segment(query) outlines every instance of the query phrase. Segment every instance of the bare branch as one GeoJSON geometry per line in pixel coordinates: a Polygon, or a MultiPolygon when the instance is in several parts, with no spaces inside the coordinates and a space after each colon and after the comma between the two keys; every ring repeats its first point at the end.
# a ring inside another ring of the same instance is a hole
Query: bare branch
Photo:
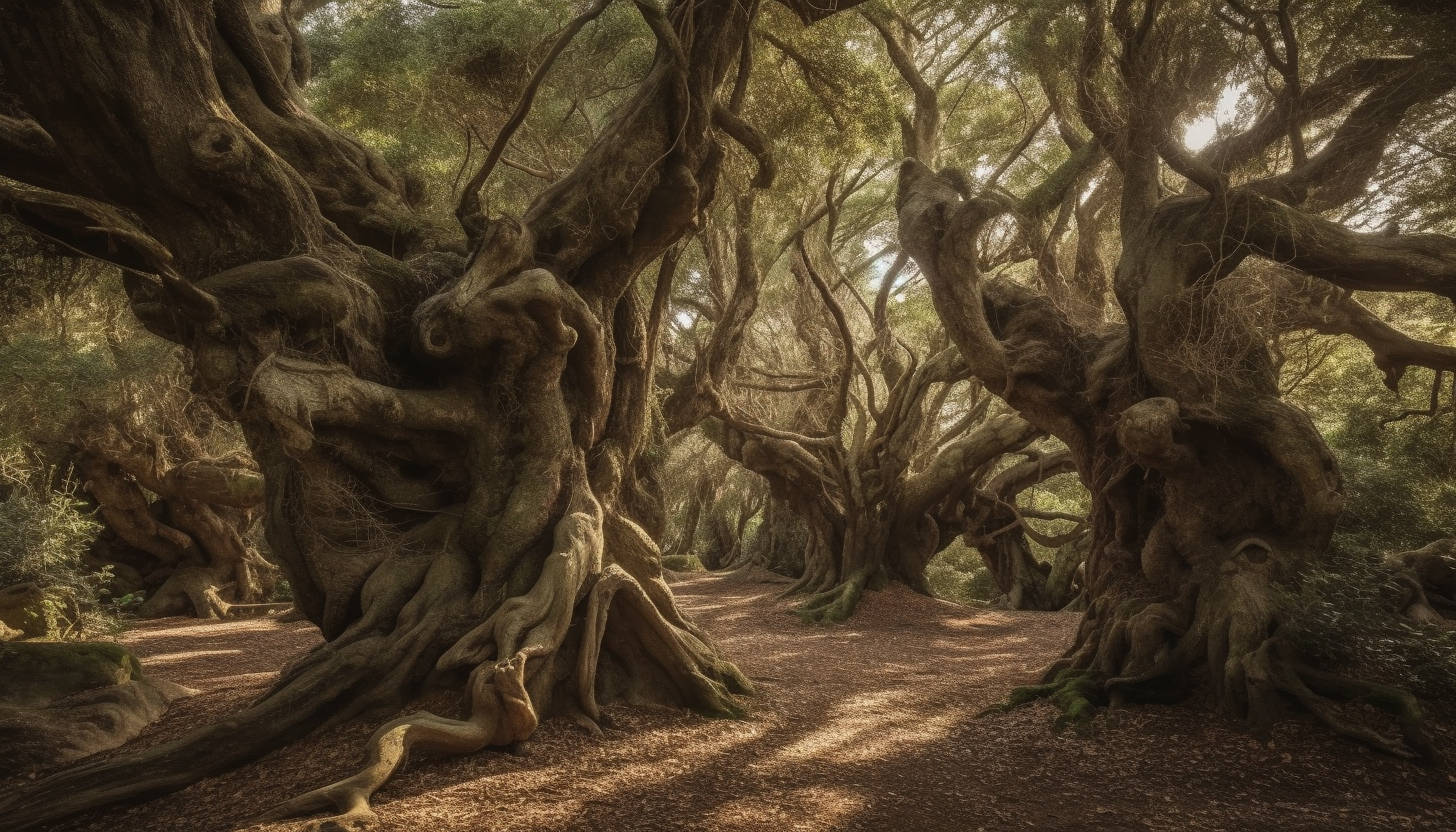
{"type": "Polygon", "coordinates": [[[1240,189],[1233,198],[1231,217],[1242,230],[1241,241],[1261,255],[1347,289],[1379,291],[1426,291],[1456,300],[1456,237],[1433,233],[1390,235],[1354,232],[1340,224],[1304,212],[1267,197],[1240,189]]]}
{"type": "Polygon", "coordinates": [[[754,157],[758,165],[757,174],[749,184],[751,188],[766,189],[771,187],[777,173],[777,167],[768,140],[752,125],[738,116],[728,107],[718,104],[713,109],[714,124],[730,136],[754,157]]]}
{"type": "Polygon", "coordinates": [[[477,220],[471,219],[481,213],[480,192],[514,133],[525,120],[541,84],[559,56],[584,26],[603,12],[613,0],[596,0],[591,7],[571,21],[562,31],[524,89],[513,113],[497,134],[496,138],[480,168],[467,184],[455,211],[457,219],[474,241],[481,233],[477,220]]]}
{"type": "MultiPolygon", "coordinates": [[[[849,395],[858,356],[844,311],[833,295],[827,284],[812,265],[801,236],[798,245],[799,264],[820,293],[821,298],[835,320],[842,343],[844,354],[844,365],[841,369],[840,390],[835,411],[829,421],[831,435],[836,434],[847,414],[849,395]]],[[[868,383],[873,391],[872,379],[868,383]]]]}

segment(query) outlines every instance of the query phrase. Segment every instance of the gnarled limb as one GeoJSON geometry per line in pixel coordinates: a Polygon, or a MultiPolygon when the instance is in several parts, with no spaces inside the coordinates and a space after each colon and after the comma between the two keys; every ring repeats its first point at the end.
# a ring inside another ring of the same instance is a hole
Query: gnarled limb
{"type": "MultiPolygon", "coordinates": [[[[266,532],[304,615],[319,625],[326,642],[285,673],[271,692],[242,714],[165,746],[67,771],[0,801],[0,824],[23,829],[114,802],[170,791],[253,759],[318,727],[401,706],[440,665],[478,668],[470,692],[483,703],[466,726],[422,718],[392,725],[379,736],[369,771],[336,790],[299,802],[312,810],[331,802],[354,823],[367,821],[367,799],[410,749],[460,750],[527,734],[551,711],[557,688],[577,692],[566,713],[616,701],[686,705],[717,714],[732,714],[748,684],[672,602],[634,496],[651,390],[639,370],[626,371],[647,349],[627,294],[640,273],[696,223],[713,197],[723,156],[712,121],[718,90],[742,54],[757,5],[726,0],[637,3],[660,48],[644,80],[571,172],[551,183],[519,220],[488,218],[469,262],[443,252],[402,262],[385,255],[452,246],[399,211],[397,181],[376,158],[310,120],[295,90],[307,75],[306,52],[295,31],[297,3],[64,0],[50,5],[0,8],[0,26],[21,36],[0,40],[0,66],[22,112],[49,135],[87,194],[4,194],[63,237],[125,261],[128,295],[150,329],[192,349],[197,387],[219,411],[240,422],[263,477],[266,532]],[[572,630],[595,600],[594,627],[585,643],[572,630]],[[598,651],[594,666],[575,661],[584,648],[598,651]]],[[[830,8],[795,9],[811,20],[830,8]]]]}
{"type": "MultiPolygon", "coordinates": [[[[1344,100],[1372,89],[1326,146],[1280,181],[1301,183],[1284,191],[1223,178],[1244,153],[1258,153],[1266,128],[1198,159],[1169,144],[1168,80],[1157,45],[1179,35],[1184,20],[1148,2],[1139,21],[1131,5],[1089,3],[1077,84],[1083,120],[1121,171],[1121,253],[1114,284],[1126,325],[1110,336],[1085,330],[1025,284],[983,276],[978,236],[989,221],[1012,210],[1017,201],[989,193],[961,193],[952,180],[912,160],[902,166],[898,205],[902,243],[924,272],[939,316],[976,377],[1028,421],[1065,443],[1093,497],[1091,550],[1086,564],[1087,610],[1075,644],[1045,675],[1046,687],[1016,696],[1058,696],[1079,715],[1095,704],[1178,698],[1205,672],[1214,704],[1259,722],[1270,718],[1272,696],[1292,696],[1344,734],[1381,748],[1423,755],[1427,747],[1411,728],[1420,718],[1402,702],[1389,703],[1405,735],[1404,746],[1338,725],[1294,657],[1270,665],[1257,658],[1279,634],[1279,583],[1293,581],[1327,546],[1341,502],[1341,481],[1335,461],[1307,416],[1281,400],[1262,332],[1241,327],[1218,288],[1250,255],[1272,260],[1342,286],[1443,293],[1456,252],[1441,235],[1365,235],[1297,209],[1304,186],[1321,188],[1322,200],[1365,175],[1409,107],[1449,89],[1450,68],[1398,61],[1361,80],[1359,71],[1320,88],[1319,95],[1344,100]],[[1164,163],[1208,191],[1208,196],[1167,196],[1164,163]],[[1411,86],[1412,71],[1431,82],[1429,89],[1411,86]],[[1118,57],[1107,50],[1109,34],[1122,45],[1118,57]],[[1115,89],[1102,83],[1109,69],[1119,76],[1115,89]]],[[[1332,304],[1316,325],[1358,332],[1371,340],[1391,374],[1402,365],[1445,360],[1439,349],[1409,343],[1350,306],[1332,304]]],[[[1345,695],[1365,687],[1328,675],[1325,690],[1345,695]]],[[[1066,165],[1036,190],[1058,191],[1066,165]]],[[[1290,57],[1286,82],[1298,79],[1290,57]]],[[[1299,120],[1275,114],[1268,124],[1299,120]]]]}
{"type": "Polygon", "coordinates": [[[265,602],[274,585],[277,569],[244,540],[265,498],[262,476],[242,459],[174,458],[200,452],[196,439],[182,434],[139,442],[108,423],[84,436],[76,464],[110,531],[140,555],[131,565],[149,569],[142,579],[150,594],[137,611],[148,618],[187,613],[202,618],[225,618],[235,610],[253,612],[272,607],[265,602]]]}

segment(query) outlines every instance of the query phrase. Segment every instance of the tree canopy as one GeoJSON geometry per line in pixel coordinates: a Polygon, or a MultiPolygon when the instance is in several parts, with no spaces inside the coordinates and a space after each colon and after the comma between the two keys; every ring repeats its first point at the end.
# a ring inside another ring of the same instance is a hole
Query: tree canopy
{"type": "Polygon", "coordinates": [[[0,2],[0,204],[8,214],[3,368],[45,332],[45,356],[91,390],[84,405],[55,403],[38,379],[0,409],[0,421],[78,476],[111,545],[97,563],[154,592],[147,605],[209,616],[268,603],[278,577],[327,640],[242,714],[171,743],[63,771],[0,803],[0,827],[23,829],[122,800],[176,790],[331,724],[400,709],[429,683],[455,685],[468,703],[462,719],[415,712],[382,724],[359,774],[284,803],[273,818],[334,812],[333,824],[372,823],[371,797],[415,749],[462,754],[524,740],[552,713],[597,732],[605,702],[654,703],[733,717],[754,686],[675,603],[663,564],[764,569],[792,577],[800,619],[822,625],[850,617],[863,594],[896,582],[933,596],[940,574],[975,563],[994,602],[1017,609],[1082,611],[1077,639],[1037,686],[1011,692],[1008,706],[1048,697],[1076,720],[1100,706],[1183,699],[1195,688],[1263,736],[1292,701],[1339,734],[1401,757],[1433,756],[1420,701],[1445,685],[1438,672],[1374,679],[1322,637],[1352,620],[1329,610],[1346,593],[1406,651],[1456,663],[1445,621],[1456,613],[1450,502],[1456,371],[1449,302],[1456,301],[1456,22],[1433,0],[1026,0],[1020,2],[842,1],[237,0],[0,2]],[[1393,718],[1389,731],[1348,720],[1337,703],[1369,700],[1393,718]],[[39,430],[25,408],[79,412],[39,430]]]}

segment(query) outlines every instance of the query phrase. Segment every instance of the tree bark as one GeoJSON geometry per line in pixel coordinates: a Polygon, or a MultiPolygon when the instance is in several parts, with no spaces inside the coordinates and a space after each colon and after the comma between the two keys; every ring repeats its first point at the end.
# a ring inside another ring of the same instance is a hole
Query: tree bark
{"type": "MultiPolygon", "coordinates": [[[[157,748],[61,773],[3,801],[4,828],[27,829],[112,802],[172,791],[263,754],[315,728],[403,704],[429,675],[461,679],[468,694],[462,721],[418,713],[388,724],[372,739],[369,767],[357,776],[279,807],[278,817],[333,809],[341,824],[372,819],[367,800],[413,749],[460,752],[525,738],[547,712],[564,711],[593,729],[603,701],[653,702],[733,715],[750,684],[676,608],[632,493],[650,414],[647,384],[615,369],[648,353],[630,290],[640,271],[690,228],[713,195],[722,154],[714,129],[715,96],[750,30],[753,9],[735,0],[636,4],[659,44],[652,69],[573,171],[548,187],[521,219],[466,217],[480,242],[466,263],[403,206],[395,180],[378,159],[308,115],[296,90],[307,70],[290,3],[72,0],[0,7],[0,82],[25,130],[0,132],[7,151],[14,134],[27,138],[28,155],[7,154],[0,196],[30,225],[125,268],[133,308],[150,330],[192,349],[196,387],[241,426],[265,479],[265,532],[304,614],[321,627],[327,643],[289,670],[268,695],[238,716],[157,748]]],[[[836,4],[794,8],[814,20],[836,4]]]]}
{"type": "MultiPolygon", "coordinates": [[[[1248,720],[1256,733],[1265,734],[1277,716],[1282,694],[1298,701],[1338,733],[1392,753],[1422,757],[1431,754],[1414,697],[1386,686],[1336,676],[1305,663],[1280,634],[1281,585],[1294,581],[1327,547],[1341,504],[1341,479],[1334,459],[1307,415],[1281,399],[1264,332],[1244,321],[1227,279],[1249,256],[1273,260],[1343,286],[1445,292],[1453,262],[1450,239],[1435,235],[1363,236],[1298,208],[1313,188],[1330,189],[1381,151],[1406,109],[1456,84],[1450,64],[1423,63],[1424,87],[1412,87],[1407,63],[1393,89],[1377,89],[1349,115],[1320,153],[1290,173],[1237,186],[1168,139],[1168,92],[1153,61],[1175,24],[1150,3],[1142,22],[1112,21],[1124,51],[1117,65],[1121,111],[1096,81],[1105,48],[1102,4],[1089,1],[1078,87],[1083,119],[1121,172],[1120,253],[1113,286],[1127,326],[1109,333],[1070,318],[1044,295],[1006,278],[986,278],[978,264],[977,235],[992,220],[1008,213],[1027,226],[1063,199],[1083,162],[1076,156],[1020,201],[993,191],[965,196],[951,179],[912,159],[901,167],[898,204],[901,241],[927,277],[937,312],[977,378],[1030,422],[1065,443],[1093,500],[1086,582],[1089,604],[1075,643],[1038,687],[1015,693],[1011,703],[1054,695],[1070,718],[1087,718],[1095,704],[1178,699],[1203,675],[1213,703],[1248,720]],[[1343,721],[1328,703],[1363,696],[1393,715],[1402,733],[1399,741],[1343,721]],[[1189,194],[1169,196],[1162,184],[1165,165],[1190,179],[1189,194]]],[[[1407,363],[1450,360],[1444,350],[1409,350],[1386,354],[1396,378],[1407,363]]],[[[1396,344],[1381,327],[1362,327],[1385,348],[1396,344]]]]}

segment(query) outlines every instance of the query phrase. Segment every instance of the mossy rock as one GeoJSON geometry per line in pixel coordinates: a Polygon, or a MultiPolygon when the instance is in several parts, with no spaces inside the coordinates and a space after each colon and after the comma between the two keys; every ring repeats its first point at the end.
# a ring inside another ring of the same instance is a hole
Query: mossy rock
{"type": "Polygon", "coordinates": [[[46,642],[26,641],[0,644],[0,705],[29,708],[43,707],[59,699],[83,691],[120,684],[141,678],[141,668],[137,659],[119,644],[108,642],[46,642]]]}
{"type": "Polygon", "coordinates": [[[160,717],[174,699],[196,693],[176,684],[144,678],[138,660],[119,644],[104,642],[27,642],[0,644],[0,748],[7,750],[0,758],[0,776],[43,770],[121,745],[160,717]]]}

